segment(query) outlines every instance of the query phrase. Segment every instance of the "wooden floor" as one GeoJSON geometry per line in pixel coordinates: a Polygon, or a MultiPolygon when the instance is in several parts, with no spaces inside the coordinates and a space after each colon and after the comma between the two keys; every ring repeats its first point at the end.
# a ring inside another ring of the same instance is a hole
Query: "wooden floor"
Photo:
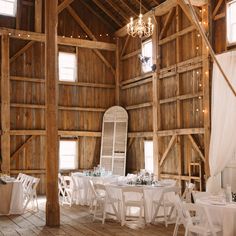
{"type": "MultiPolygon", "coordinates": [[[[119,224],[112,220],[107,220],[103,226],[100,221],[92,222],[92,216],[90,215],[87,207],[77,206],[70,207],[66,206],[61,207],[61,226],[58,228],[51,228],[45,226],[45,198],[39,198],[39,206],[40,210],[36,213],[30,212],[29,211],[24,214],[20,216],[0,216],[0,235],[14,236],[17,235],[27,235],[31,236],[36,235],[40,235],[45,236],[50,235],[54,235],[91,236],[99,236],[97,235],[112,236],[110,235],[119,236],[172,236],[173,234],[174,225],[169,225],[167,228],[161,224],[155,225],[147,225],[143,228],[136,229],[132,229],[126,226],[121,227],[119,224]]],[[[178,235],[180,236],[184,235],[182,227],[178,235]]]]}

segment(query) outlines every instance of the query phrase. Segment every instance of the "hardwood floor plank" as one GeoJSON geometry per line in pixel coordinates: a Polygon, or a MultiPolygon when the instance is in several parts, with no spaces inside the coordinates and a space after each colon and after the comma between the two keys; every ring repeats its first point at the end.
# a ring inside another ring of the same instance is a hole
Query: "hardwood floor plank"
{"type": "MultiPolygon", "coordinates": [[[[73,205],[72,207],[66,206],[61,207],[61,226],[58,228],[51,228],[45,226],[45,198],[39,198],[39,211],[35,212],[27,211],[22,215],[18,216],[0,216],[0,236],[16,236],[20,235],[25,236],[32,236],[36,235],[45,236],[54,236],[58,235],[75,236],[157,236],[173,236],[174,225],[170,225],[166,228],[163,224],[159,224],[155,225],[147,224],[143,227],[139,227],[135,229],[133,229],[127,226],[121,226],[120,223],[115,220],[111,219],[107,219],[103,225],[101,221],[97,220],[93,222],[93,216],[89,211],[88,207],[83,206],[79,206],[73,205]]],[[[181,226],[178,233],[178,236],[184,236],[184,230],[181,226]]],[[[139,224],[134,226],[140,226],[139,224]]]]}

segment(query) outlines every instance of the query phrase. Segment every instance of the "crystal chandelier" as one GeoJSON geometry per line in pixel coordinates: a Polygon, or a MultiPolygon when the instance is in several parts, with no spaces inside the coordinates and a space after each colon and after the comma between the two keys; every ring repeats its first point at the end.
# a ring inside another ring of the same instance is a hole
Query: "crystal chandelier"
{"type": "Polygon", "coordinates": [[[133,37],[135,37],[137,34],[141,39],[144,36],[148,37],[152,35],[153,33],[154,26],[151,21],[151,17],[148,17],[148,22],[146,23],[144,22],[142,13],[141,12],[141,0],[140,1],[140,12],[138,20],[134,23],[133,17],[130,18],[130,22],[127,25],[127,33],[133,37]]]}

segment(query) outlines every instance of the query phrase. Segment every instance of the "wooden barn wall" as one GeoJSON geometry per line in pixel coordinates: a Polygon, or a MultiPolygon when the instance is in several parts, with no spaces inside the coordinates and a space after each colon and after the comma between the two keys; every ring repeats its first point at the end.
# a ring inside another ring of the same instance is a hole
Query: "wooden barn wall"
{"type": "MultiPolygon", "coordinates": [[[[28,173],[41,179],[39,189],[40,194],[45,194],[45,139],[44,135],[45,127],[45,72],[44,43],[34,42],[22,53],[16,57],[12,57],[29,42],[17,39],[10,39],[10,55],[11,59],[10,68],[10,129],[11,135],[10,139],[11,159],[11,174],[16,174],[20,172],[28,173]]],[[[100,58],[95,51],[91,49],[63,46],[59,45],[59,51],[71,51],[77,53],[78,67],[78,81],[75,83],[69,83],[59,82],[58,115],[58,123],[59,131],[62,133],[61,138],[74,139],[78,140],[78,147],[79,169],[85,169],[92,168],[99,163],[100,149],[100,137],[99,133],[102,129],[102,119],[104,111],[115,104],[115,92],[114,94],[115,82],[114,75],[111,70],[100,58]],[[75,131],[81,131],[90,132],[89,136],[81,134],[78,136],[75,131]]],[[[99,41],[115,43],[109,28],[105,26],[82,5],[71,5],[76,12],[99,41]]],[[[59,14],[58,35],[84,39],[91,38],[66,9],[59,14]]],[[[0,27],[4,27],[15,28],[16,23],[12,18],[0,17],[0,27]]],[[[104,58],[110,63],[112,67],[115,67],[115,53],[107,51],[99,51],[104,58]]],[[[34,31],[34,18],[21,23],[19,29],[34,31]]],[[[25,15],[34,15],[34,5],[32,0],[32,4],[21,7],[25,15]]]]}
{"type": "MultiPolygon", "coordinates": [[[[151,107],[152,99],[152,84],[150,81],[151,76],[150,73],[144,74],[141,67],[140,61],[138,55],[142,52],[140,51],[141,45],[141,41],[138,37],[134,38],[130,37],[126,43],[126,39],[122,39],[122,48],[125,44],[127,45],[121,56],[121,88],[120,92],[121,100],[121,104],[128,112],[129,121],[128,122],[128,129],[129,133],[135,133],[152,132],[152,105],[151,107]],[[136,84],[134,80],[138,80],[141,78],[145,82],[141,85],[136,84]]],[[[144,168],[144,146],[143,142],[147,137],[128,137],[127,162],[127,172],[136,172],[143,168],[144,168]]]]}
{"type": "MultiPolygon", "coordinates": [[[[137,172],[144,167],[144,140],[150,140],[153,136],[153,132],[157,132],[158,136],[158,156],[160,167],[160,178],[174,178],[184,185],[185,181],[195,182],[198,189],[203,189],[204,175],[204,168],[207,169],[204,164],[206,154],[209,143],[209,115],[210,111],[209,104],[209,81],[208,50],[202,42],[201,37],[197,31],[183,11],[180,6],[175,6],[165,14],[157,17],[158,27],[159,30],[157,43],[158,51],[158,66],[159,70],[153,73],[141,73],[141,64],[138,57],[140,50],[141,42],[139,38],[126,37],[122,38],[121,72],[121,105],[127,108],[129,115],[129,134],[127,156],[127,171],[137,172]],[[153,80],[150,78],[157,72],[158,83],[158,104],[160,112],[157,114],[160,125],[159,130],[153,130],[153,80]]],[[[206,30],[208,30],[208,10],[206,6],[202,8],[195,8],[206,30]]]]}

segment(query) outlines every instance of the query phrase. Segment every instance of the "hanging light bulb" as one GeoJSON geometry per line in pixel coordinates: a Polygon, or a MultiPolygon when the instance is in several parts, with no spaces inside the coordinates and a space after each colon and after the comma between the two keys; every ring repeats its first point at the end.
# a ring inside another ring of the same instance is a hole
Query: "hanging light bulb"
{"type": "Polygon", "coordinates": [[[153,34],[154,26],[151,21],[151,17],[148,17],[148,22],[146,23],[144,22],[142,13],[141,12],[141,0],[140,1],[140,12],[138,20],[134,23],[133,17],[130,18],[130,22],[127,25],[127,33],[133,37],[137,36],[138,35],[141,39],[144,36],[148,37],[152,35],[153,34]]]}

